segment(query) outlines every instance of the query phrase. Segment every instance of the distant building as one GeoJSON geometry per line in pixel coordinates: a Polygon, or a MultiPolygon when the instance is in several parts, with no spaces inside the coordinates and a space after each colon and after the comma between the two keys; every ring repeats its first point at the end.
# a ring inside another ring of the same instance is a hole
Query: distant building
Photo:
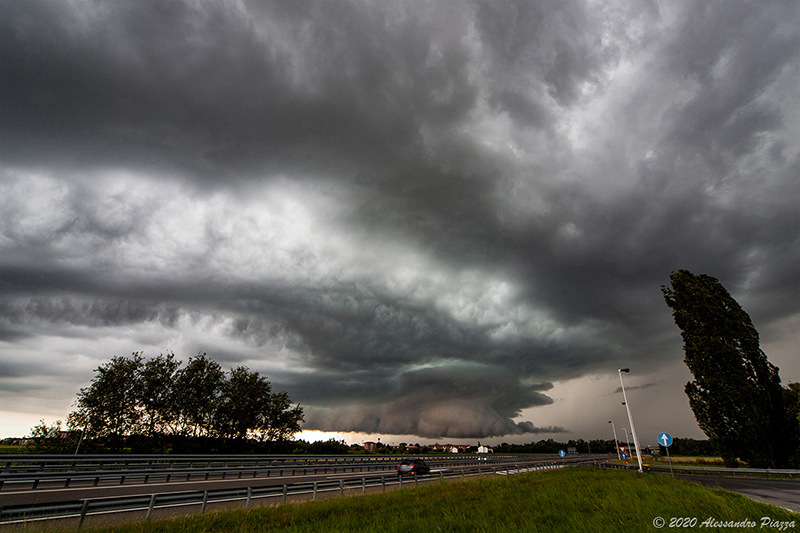
{"type": "Polygon", "coordinates": [[[375,451],[377,443],[370,441],[368,441],[364,443],[364,450],[367,451],[375,451]]]}
{"type": "Polygon", "coordinates": [[[478,447],[477,452],[478,454],[482,454],[493,453],[493,449],[483,445],[479,446],[478,447]]]}

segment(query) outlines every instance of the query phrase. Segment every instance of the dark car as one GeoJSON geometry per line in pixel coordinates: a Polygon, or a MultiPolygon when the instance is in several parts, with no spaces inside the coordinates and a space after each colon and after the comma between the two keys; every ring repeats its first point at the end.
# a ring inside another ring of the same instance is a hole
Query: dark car
{"type": "Polygon", "coordinates": [[[422,475],[430,472],[430,468],[422,459],[403,459],[398,465],[398,475],[422,475]]]}

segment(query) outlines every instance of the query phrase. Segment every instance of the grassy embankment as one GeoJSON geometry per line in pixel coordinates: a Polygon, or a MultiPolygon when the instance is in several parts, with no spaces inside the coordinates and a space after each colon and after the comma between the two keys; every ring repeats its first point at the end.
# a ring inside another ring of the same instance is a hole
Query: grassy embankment
{"type": "MultiPolygon", "coordinates": [[[[267,531],[296,532],[428,532],[432,531],[469,532],[633,532],[658,531],[653,525],[658,516],[664,519],[668,531],[670,519],[680,517],[696,518],[695,528],[710,518],[722,522],[750,520],[756,527],[746,529],[760,529],[763,517],[786,522],[795,521],[794,529],[800,527],[800,515],[721,490],[710,489],[664,476],[584,468],[568,468],[563,470],[505,477],[498,476],[453,483],[447,482],[410,489],[282,506],[214,512],[169,520],[136,523],[104,528],[86,528],[82,531],[101,533],[256,532],[267,531]]],[[[730,527],[719,529],[704,527],[707,531],[731,531],[730,527]]]]}

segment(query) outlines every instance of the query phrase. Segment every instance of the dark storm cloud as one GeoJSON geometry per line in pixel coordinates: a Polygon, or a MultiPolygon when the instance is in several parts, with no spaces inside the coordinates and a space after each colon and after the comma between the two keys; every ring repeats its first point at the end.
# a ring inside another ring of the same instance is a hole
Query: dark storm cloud
{"type": "MultiPolygon", "coordinates": [[[[630,390],[645,389],[658,386],[663,382],[657,383],[648,383],[641,385],[634,386],[630,386],[626,388],[626,392],[630,390]]],[[[612,394],[622,394],[622,387],[618,387],[612,394]]]]}
{"type": "Polygon", "coordinates": [[[799,43],[795,2],[594,3],[509,0],[435,3],[330,1],[224,2],[143,1],[130,4],[94,1],[68,3],[0,1],[0,188],[0,341],[15,349],[43,335],[65,336],[148,326],[154,331],[119,334],[137,340],[156,335],[177,339],[187,327],[208,335],[184,342],[192,355],[200,350],[232,366],[261,350],[283,362],[270,370],[272,381],[307,407],[306,428],[455,438],[568,431],[516,421],[523,409],[551,404],[549,383],[576,378],[631,360],[655,366],[672,357],[680,342],[658,288],[679,267],[716,276],[732,291],[746,294],[766,326],[800,311],[800,224],[796,111],[799,43]],[[288,196],[306,208],[318,226],[304,234],[302,220],[280,202],[288,196]],[[267,186],[286,194],[249,209],[267,186]],[[407,263],[411,281],[397,281],[407,263]]]}
{"type": "Polygon", "coordinates": [[[84,165],[126,164],[172,166],[209,179],[251,172],[307,166],[317,170],[334,164],[357,169],[378,151],[382,165],[397,163],[396,151],[415,149],[419,133],[415,118],[433,122],[444,128],[469,110],[476,96],[466,74],[466,50],[456,42],[441,42],[440,57],[431,62],[430,48],[438,38],[426,24],[415,19],[396,27],[377,6],[355,6],[345,2],[308,3],[303,9],[286,9],[278,3],[253,6],[247,16],[227,4],[167,2],[147,2],[128,7],[86,3],[77,11],[44,1],[27,7],[12,3],[5,5],[3,81],[4,156],[13,161],[36,154],[84,165]],[[442,97],[432,102],[428,95],[439,90],[442,97]]]}
{"type": "Polygon", "coordinates": [[[178,308],[144,302],[136,302],[129,300],[110,301],[99,299],[88,300],[69,297],[37,297],[23,300],[7,300],[0,307],[4,320],[11,324],[29,324],[35,320],[53,324],[64,323],[94,327],[116,326],[144,322],[157,322],[166,327],[173,327],[178,315],[178,308]]]}
{"type": "Polygon", "coordinates": [[[520,383],[517,377],[488,366],[470,365],[447,365],[439,367],[420,369],[402,373],[386,395],[392,399],[386,404],[359,405],[358,401],[343,409],[310,409],[306,421],[310,427],[334,431],[342,427],[366,433],[394,433],[416,435],[433,438],[454,438],[487,437],[526,433],[565,432],[561,427],[538,428],[528,421],[516,423],[511,420],[520,414],[520,409],[553,403],[551,399],[539,391],[551,389],[552,385],[546,383],[527,385],[520,383]]]}

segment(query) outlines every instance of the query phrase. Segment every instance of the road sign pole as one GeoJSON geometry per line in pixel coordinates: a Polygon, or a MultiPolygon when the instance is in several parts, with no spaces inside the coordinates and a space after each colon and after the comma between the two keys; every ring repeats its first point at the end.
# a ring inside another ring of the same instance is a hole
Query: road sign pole
{"type": "Polygon", "coordinates": [[[669,447],[666,447],[667,456],[668,458],[671,475],[674,477],[674,475],[672,467],[671,460],[669,452],[669,447]]]}
{"type": "Polygon", "coordinates": [[[669,451],[669,447],[670,447],[673,441],[672,437],[668,433],[663,432],[658,435],[657,440],[666,450],[670,468],[671,475],[674,477],[669,451]]]}

